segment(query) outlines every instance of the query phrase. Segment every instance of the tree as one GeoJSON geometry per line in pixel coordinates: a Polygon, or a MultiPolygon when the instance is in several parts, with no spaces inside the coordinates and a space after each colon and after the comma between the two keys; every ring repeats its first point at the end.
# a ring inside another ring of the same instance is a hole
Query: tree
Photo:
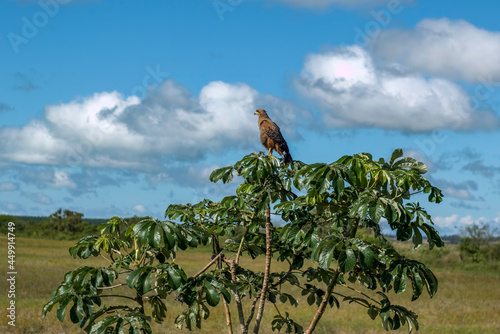
{"type": "Polygon", "coordinates": [[[409,332],[418,328],[417,315],[403,306],[392,304],[387,292],[393,290],[398,294],[410,289],[414,301],[426,290],[431,297],[437,292],[438,282],[432,271],[420,262],[404,257],[388,244],[381,232],[381,225],[385,220],[400,241],[412,240],[416,248],[422,245],[424,233],[430,248],[445,245],[432,224],[431,216],[416,202],[409,201],[417,193],[428,194],[428,201],[439,203],[442,199],[441,191],[422,176],[427,171],[424,164],[409,157],[403,157],[402,149],[396,149],[388,162],[380,158],[377,162],[367,153],[345,156],[333,163],[319,163],[308,165],[299,161],[284,166],[262,153],[248,155],[234,165],[214,170],[210,176],[211,181],[229,183],[237,175],[241,181],[234,194],[216,202],[206,199],[196,204],[169,205],[165,214],[165,222],[150,217],[129,225],[117,216],[99,227],[100,234],[85,237],[69,250],[72,256],[86,259],[91,256],[106,255],[111,263],[106,267],[84,266],[69,272],[43,309],[43,316],[57,304],[57,316],[62,322],[68,307],[71,321],[84,327],[87,333],[119,333],[124,330],[134,333],[151,332],[149,321],[163,322],[167,313],[166,301],[186,304],[184,312],[176,317],[175,325],[180,328],[201,327],[202,321],[210,316],[210,308],[222,304],[225,310],[228,332],[258,333],[266,303],[272,304],[277,312],[272,322],[273,330],[284,330],[288,333],[312,333],[328,307],[340,307],[341,302],[355,303],[365,308],[372,319],[379,317],[384,329],[397,329],[408,324],[409,332]],[[212,259],[197,273],[189,277],[180,266],[172,261],[177,252],[201,245],[212,245],[212,259]],[[297,306],[300,302],[307,303],[316,310],[309,324],[298,324],[291,315],[280,311],[280,302],[297,306]],[[240,259],[246,253],[253,259],[265,256],[265,269],[259,273],[241,266],[240,259]],[[271,258],[287,263],[288,270],[281,272],[271,271],[271,258]],[[102,298],[122,297],[126,304],[102,306],[102,298]],[[290,286],[300,288],[302,297],[295,296],[287,292],[290,286]],[[279,215],[285,224],[281,227],[271,221],[271,215],[279,215]],[[237,230],[241,237],[239,242],[221,239],[233,235],[237,230]],[[233,301],[236,305],[237,315],[233,317],[228,306],[233,301]],[[367,229],[374,234],[376,238],[365,238],[367,229]],[[306,260],[312,260],[315,266],[306,267],[306,260]],[[368,292],[359,291],[358,286],[366,287],[368,292]]]}
{"type": "Polygon", "coordinates": [[[49,216],[49,220],[50,224],[55,230],[65,232],[82,232],[87,227],[86,223],[82,221],[83,213],[75,212],[68,210],[57,209],[59,210],[49,216]]]}
{"type": "Polygon", "coordinates": [[[493,241],[497,232],[495,229],[491,229],[489,224],[477,225],[479,224],[473,224],[464,227],[461,231],[462,237],[459,244],[460,256],[462,261],[470,260],[474,262],[483,262],[489,260],[495,260],[500,258],[500,246],[497,244],[493,244],[493,241]]]}

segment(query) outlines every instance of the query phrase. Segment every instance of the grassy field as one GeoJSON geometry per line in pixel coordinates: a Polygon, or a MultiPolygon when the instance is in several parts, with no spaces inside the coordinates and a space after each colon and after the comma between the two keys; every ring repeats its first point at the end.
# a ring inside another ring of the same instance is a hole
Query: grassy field
{"type": "MultiPolygon", "coordinates": [[[[458,253],[452,246],[433,251],[422,249],[415,251],[407,245],[398,245],[402,252],[411,257],[427,263],[439,279],[439,289],[437,295],[432,299],[425,295],[415,302],[411,302],[411,293],[395,296],[393,301],[413,310],[419,315],[420,333],[500,333],[500,268],[498,263],[486,265],[465,265],[459,261],[458,253]]],[[[75,260],[68,254],[68,249],[75,242],[17,238],[16,243],[16,267],[17,271],[16,290],[16,327],[9,326],[6,315],[8,302],[7,293],[8,288],[5,276],[7,271],[7,242],[5,237],[0,237],[0,246],[2,257],[0,268],[3,274],[0,283],[0,333],[79,333],[83,332],[67,318],[64,323],[58,322],[54,310],[48,314],[47,320],[41,318],[42,307],[49,299],[52,292],[58,285],[66,272],[82,265],[105,265],[105,261],[99,258],[90,260],[75,260]]],[[[365,309],[355,305],[343,303],[340,309],[328,309],[317,329],[316,333],[385,333],[378,319],[372,321],[367,315],[365,309]]],[[[207,251],[199,250],[178,255],[177,262],[183,265],[187,273],[195,273],[209,261],[210,255],[207,251]]],[[[222,306],[211,310],[211,316],[197,333],[226,333],[224,316],[222,306]]],[[[161,325],[154,324],[154,333],[176,333],[180,332],[173,326],[173,321],[182,307],[177,303],[168,306],[168,319],[161,325]]],[[[296,321],[304,325],[308,324],[314,311],[304,301],[299,308],[283,305],[283,311],[288,311],[296,321]]],[[[270,321],[275,315],[275,309],[268,302],[261,333],[271,333],[270,321]]],[[[260,269],[261,262],[250,264],[255,269],[260,269]]],[[[232,309],[233,322],[236,318],[236,310],[232,309]]],[[[406,332],[406,327],[398,332],[406,332]]],[[[281,266],[279,262],[272,266],[281,266]]]]}

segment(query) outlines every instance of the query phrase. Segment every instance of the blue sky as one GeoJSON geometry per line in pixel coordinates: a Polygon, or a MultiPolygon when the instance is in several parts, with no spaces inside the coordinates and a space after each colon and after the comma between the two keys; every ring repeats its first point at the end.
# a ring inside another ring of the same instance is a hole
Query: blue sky
{"type": "Polygon", "coordinates": [[[429,165],[428,178],[445,192],[445,202],[425,205],[443,234],[455,233],[464,225],[478,223],[500,224],[500,131],[500,22],[497,18],[500,4],[477,5],[474,1],[344,0],[230,0],[182,1],[82,0],[9,0],[0,2],[0,213],[23,215],[47,215],[61,208],[82,212],[87,217],[149,215],[161,218],[170,203],[196,202],[206,197],[215,199],[233,192],[232,186],[211,185],[207,178],[212,169],[234,163],[243,155],[261,150],[254,110],[263,107],[282,129],[295,159],[309,163],[334,161],[346,154],[369,152],[376,157],[387,157],[397,148],[429,165]]]}

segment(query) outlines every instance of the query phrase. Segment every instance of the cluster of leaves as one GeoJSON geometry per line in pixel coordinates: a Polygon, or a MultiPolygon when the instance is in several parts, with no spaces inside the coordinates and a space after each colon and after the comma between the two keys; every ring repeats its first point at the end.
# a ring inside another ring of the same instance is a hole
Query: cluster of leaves
{"type": "MultiPolygon", "coordinates": [[[[318,310],[307,330],[310,334],[325,311],[324,305],[340,307],[342,301],[357,304],[365,308],[372,319],[379,317],[384,329],[395,329],[408,325],[409,332],[418,327],[417,315],[404,307],[391,303],[388,294],[392,289],[397,295],[411,288],[413,301],[425,291],[432,297],[437,291],[438,284],[433,272],[422,263],[404,257],[391,247],[381,232],[381,224],[386,221],[400,241],[412,240],[416,248],[421,246],[425,235],[430,248],[443,246],[443,242],[434,227],[431,216],[416,202],[410,202],[411,196],[420,193],[427,194],[428,201],[438,203],[442,201],[442,192],[422,176],[426,171],[425,165],[409,157],[403,157],[403,150],[397,149],[388,161],[381,159],[375,161],[369,153],[345,156],[333,163],[306,164],[296,161],[287,166],[280,165],[271,157],[261,154],[250,154],[234,165],[214,170],[210,176],[211,181],[229,183],[236,175],[242,181],[233,196],[228,196],[217,202],[206,200],[196,204],[170,205],[165,213],[166,221],[149,218],[130,224],[116,217],[99,227],[100,234],[83,238],[69,251],[73,257],[87,258],[106,254],[111,264],[105,268],[82,267],[68,273],[43,310],[43,315],[58,303],[57,316],[62,322],[66,308],[70,307],[70,320],[81,325],[87,333],[121,332],[126,328],[132,333],[151,332],[148,322],[153,320],[160,323],[166,318],[166,298],[184,303],[187,309],[174,320],[177,327],[191,329],[193,325],[201,329],[202,320],[210,316],[210,307],[237,302],[240,332],[247,332],[257,304],[262,298],[274,305],[277,313],[271,325],[274,330],[302,333],[305,328],[293,320],[289,313],[280,313],[279,303],[288,303],[297,307],[302,299],[318,310]],[[177,251],[206,244],[212,244],[214,258],[198,273],[190,277],[174,262],[177,251]],[[281,272],[255,272],[239,265],[239,259],[243,253],[255,258],[266,253],[288,264],[288,270],[281,272]],[[101,306],[101,300],[120,287],[129,291],[121,297],[134,305],[101,306]],[[269,224],[270,208],[286,223],[282,226],[269,224]],[[289,286],[301,288],[303,299],[287,293],[289,286]],[[249,303],[252,311],[244,317],[242,303],[249,303]],[[234,234],[243,231],[240,240],[231,240],[234,234]],[[312,260],[318,266],[306,267],[306,260],[312,260]],[[151,305],[146,311],[144,306],[146,301],[151,305]],[[266,244],[266,231],[271,243],[266,244]]],[[[255,320],[259,323],[259,311],[255,320]]]]}
{"type": "MultiPolygon", "coordinates": [[[[208,237],[206,232],[191,226],[183,226],[171,221],[159,221],[153,218],[147,218],[133,224],[114,216],[110,221],[98,227],[100,234],[88,236],[79,240],[77,244],[68,250],[74,258],[86,259],[92,256],[107,256],[111,264],[106,268],[81,267],[67,273],[64,280],[54,292],[51,300],[43,307],[43,317],[58,303],[57,316],[63,322],[66,309],[70,307],[70,320],[74,323],[79,323],[86,333],[123,332],[123,328],[128,328],[130,333],[152,332],[149,323],[152,319],[161,323],[166,315],[167,308],[164,302],[165,298],[181,287],[190,284],[186,274],[177,264],[168,262],[167,259],[174,259],[177,251],[208,243],[208,237]],[[123,305],[101,306],[104,297],[120,297],[130,302],[123,305]],[[133,293],[118,295],[105,293],[120,288],[129,288],[133,293]],[[152,317],[145,314],[144,301],[150,302],[152,317]],[[124,276],[124,280],[118,280],[119,276],[124,276]],[[135,306],[128,306],[131,301],[135,306]]],[[[213,289],[205,288],[205,293],[213,296],[213,289]]],[[[186,296],[185,301],[189,300],[186,296]]]]}

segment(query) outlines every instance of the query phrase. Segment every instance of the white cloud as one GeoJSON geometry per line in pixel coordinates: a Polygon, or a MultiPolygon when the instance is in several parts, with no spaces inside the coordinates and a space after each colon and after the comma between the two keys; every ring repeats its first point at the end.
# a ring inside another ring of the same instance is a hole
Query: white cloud
{"type": "Polygon", "coordinates": [[[422,132],[440,128],[451,128],[462,130],[478,128],[489,128],[497,126],[499,122],[495,115],[489,112],[480,112],[472,108],[469,97],[462,88],[450,81],[438,78],[427,79],[419,75],[402,73],[395,67],[378,68],[370,55],[363,49],[357,46],[349,46],[325,53],[309,55],[296,82],[297,89],[304,95],[313,99],[320,105],[326,125],[337,127],[355,126],[376,127],[406,131],[422,132]]]}
{"type": "Polygon", "coordinates": [[[414,29],[409,31],[399,30],[382,30],[372,41],[372,47],[375,54],[386,61],[395,61],[427,74],[436,75],[442,75],[457,79],[464,79],[472,81],[500,81],[500,32],[486,30],[477,27],[464,20],[450,20],[446,18],[440,19],[426,19],[418,23],[414,29]]]}
{"type": "MultiPolygon", "coordinates": [[[[167,80],[154,92],[141,101],[135,96],[125,98],[116,92],[105,92],[57,105],[46,106],[44,119],[33,121],[21,128],[0,128],[0,142],[5,143],[0,149],[0,158],[7,161],[38,165],[100,167],[109,168],[128,168],[148,171],[157,170],[176,161],[191,161],[201,159],[205,154],[221,153],[228,149],[237,149],[258,141],[258,131],[257,120],[253,113],[258,108],[268,108],[272,118],[279,122],[286,135],[298,137],[289,125],[297,121],[296,111],[292,105],[275,97],[261,94],[246,84],[232,84],[216,81],[203,87],[198,97],[193,97],[185,87],[171,80],[167,80]]],[[[53,186],[75,188],[75,183],[69,177],[67,173],[59,171],[54,174],[53,186]]]]}
{"type": "Polygon", "coordinates": [[[493,220],[483,216],[478,218],[475,218],[471,215],[460,217],[457,213],[446,217],[434,217],[433,220],[434,223],[438,229],[442,234],[452,234],[459,233],[464,230],[465,226],[478,225],[483,226],[481,225],[489,224],[492,229],[496,228],[495,224],[498,224],[500,221],[500,212],[493,220]]]}
{"type": "Polygon", "coordinates": [[[133,208],[134,211],[140,214],[142,214],[146,212],[146,207],[145,209],[144,205],[138,204],[139,205],[135,205],[133,208]]]}
{"type": "Polygon", "coordinates": [[[490,222],[491,221],[487,218],[486,217],[474,218],[470,215],[468,215],[466,216],[461,218],[459,222],[460,224],[464,226],[473,225],[482,225],[490,222]]]}
{"type": "Polygon", "coordinates": [[[76,186],[75,182],[71,180],[69,174],[65,171],[59,170],[54,172],[54,187],[69,188],[76,188],[76,186]]]}
{"type": "Polygon", "coordinates": [[[436,226],[440,228],[446,229],[455,228],[459,216],[457,214],[453,214],[453,215],[446,217],[437,217],[433,218],[433,221],[436,226]]]}

